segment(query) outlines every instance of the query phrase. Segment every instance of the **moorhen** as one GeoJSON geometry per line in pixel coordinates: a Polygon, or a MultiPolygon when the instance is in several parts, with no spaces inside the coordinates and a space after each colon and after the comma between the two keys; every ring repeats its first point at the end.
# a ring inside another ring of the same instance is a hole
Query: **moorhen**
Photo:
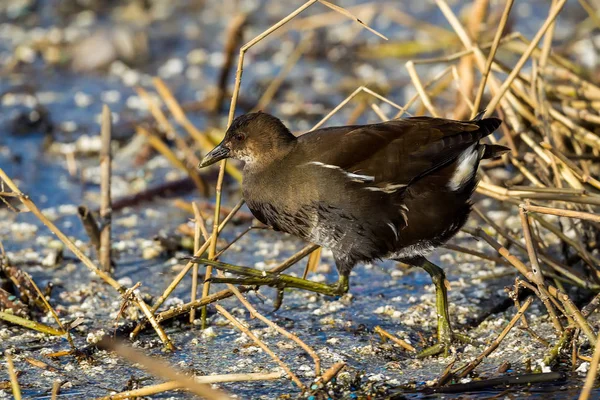
{"type": "Polygon", "coordinates": [[[269,274],[242,267],[231,268],[226,264],[210,262],[221,269],[256,278],[213,278],[214,282],[245,283],[300,288],[328,295],[340,295],[349,291],[349,277],[351,270],[357,263],[383,259],[396,260],[425,269],[431,277],[436,288],[436,302],[438,313],[438,343],[420,354],[424,356],[447,352],[452,340],[465,340],[464,336],[453,332],[449,321],[445,275],[442,269],[425,258],[428,253],[454,236],[465,223],[471,210],[471,196],[477,184],[477,169],[481,159],[496,157],[509,150],[503,146],[483,144],[479,142],[500,126],[502,120],[491,118],[463,121],[426,117],[414,117],[373,124],[332,127],[312,131],[297,137],[276,117],[262,112],[244,114],[234,120],[221,143],[204,157],[199,167],[205,167],[225,158],[232,158],[244,161],[242,189],[244,198],[253,215],[260,221],[276,230],[285,232],[332,250],[340,279],[334,286],[283,275],[269,274]]]}

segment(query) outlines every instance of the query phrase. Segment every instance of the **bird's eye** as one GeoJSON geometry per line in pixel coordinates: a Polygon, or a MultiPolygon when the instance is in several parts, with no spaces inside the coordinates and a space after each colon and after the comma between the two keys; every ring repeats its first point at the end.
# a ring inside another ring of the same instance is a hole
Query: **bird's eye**
{"type": "Polygon", "coordinates": [[[243,133],[239,132],[234,135],[234,139],[237,141],[243,141],[246,137],[247,136],[243,133]]]}

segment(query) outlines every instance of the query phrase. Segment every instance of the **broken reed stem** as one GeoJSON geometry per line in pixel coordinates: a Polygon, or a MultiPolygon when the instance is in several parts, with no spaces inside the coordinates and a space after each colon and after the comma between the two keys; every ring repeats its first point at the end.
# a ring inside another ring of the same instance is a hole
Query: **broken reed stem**
{"type": "Polygon", "coordinates": [[[99,262],[102,268],[106,272],[111,272],[112,265],[111,252],[111,220],[112,216],[111,201],[111,169],[112,155],[111,146],[112,124],[112,117],[111,112],[108,106],[104,105],[102,110],[101,125],[100,171],[101,181],[100,188],[101,192],[100,207],[101,228],[100,231],[100,243],[99,262]]]}
{"type": "Polygon", "coordinates": [[[534,50],[536,50],[539,43],[542,38],[553,23],[565,4],[567,0],[558,0],[558,1],[555,7],[551,8],[549,15],[542,26],[538,31],[521,57],[516,64],[507,78],[500,87],[498,92],[494,96],[488,104],[486,108],[487,110],[483,117],[486,118],[492,114],[511,85],[520,72],[523,67],[529,59],[534,50]]]}
{"type": "MultiPolygon", "coordinates": [[[[193,267],[194,263],[188,262],[186,265],[173,280],[152,306],[151,313],[153,315],[175,289],[183,279],[189,270],[193,267]]],[[[220,232],[234,216],[244,203],[241,199],[221,223],[218,230],[220,232]]],[[[141,331],[144,326],[146,321],[140,321],[131,334],[132,338],[135,338],[141,331]]],[[[208,248],[210,242],[208,239],[193,256],[200,257],[208,248]]],[[[205,304],[200,304],[201,306],[205,304]]]]}
{"type": "Polygon", "coordinates": [[[503,330],[500,334],[478,357],[462,368],[457,376],[459,378],[464,378],[471,372],[490,354],[497,348],[524,313],[531,304],[533,300],[533,297],[529,297],[523,304],[509,323],[503,330]]]}
{"type": "Polygon", "coordinates": [[[75,345],[69,331],[64,327],[59,318],[57,314],[37,285],[28,273],[24,273],[24,275],[29,281],[34,288],[49,312],[51,313],[57,324],[66,336],[68,342],[72,349],[75,350],[75,345]]]}
{"type": "Polygon", "coordinates": [[[279,366],[283,368],[288,375],[292,380],[302,391],[306,390],[306,387],[284,362],[274,353],[257,337],[246,327],[219,304],[215,304],[215,308],[239,330],[246,335],[252,340],[270,356],[279,366]]]}
{"type": "MultiPolygon", "coordinates": [[[[15,193],[24,206],[27,208],[52,232],[77,256],[88,269],[121,294],[125,293],[126,289],[122,286],[106,272],[99,268],[61,231],[46,217],[43,214],[35,204],[28,196],[22,193],[16,185],[6,174],[2,168],[0,168],[0,179],[9,186],[13,193],[15,193]]],[[[159,324],[153,325],[159,337],[164,337],[167,335],[159,324]]],[[[134,302],[143,312],[147,305],[140,299],[136,299],[134,302]]],[[[167,348],[173,348],[169,340],[165,344],[167,348]]]]}
{"type": "Polygon", "coordinates": [[[507,0],[503,13],[499,22],[499,25],[496,31],[490,52],[488,56],[479,87],[473,104],[473,108],[470,118],[471,120],[477,115],[485,89],[488,77],[501,39],[513,4],[515,0],[507,0]]]}
{"type": "MultiPolygon", "coordinates": [[[[193,308],[197,308],[233,296],[233,292],[229,289],[225,289],[192,303],[188,303],[180,306],[174,307],[157,315],[157,321],[161,322],[178,316],[188,312],[193,308]]],[[[279,273],[284,271],[311,253],[319,247],[319,245],[309,244],[280,264],[267,271],[273,273],[279,273]]],[[[251,287],[238,287],[239,292],[246,292],[251,290],[251,287]]],[[[143,326],[141,323],[133,332],[137,335],[143,326]]]]}
{"type": "MultiPolygon", "coordinates": [[[[204,221],[198,208],[196,202],[192,202],[192,205],[194,213],[195,228],[194,231],[194,254],[198,253],[200,246],[200,241],[201,235],[203,231],[201,227],[204,225],[204,221]]],[[[195,302],[197,294],[198,278],[198,265],[194,264],[192,268],[192,286],[191,291],[190,302],[195,302]]],[[[189,322],[193,324],[195,317],[195,309],[191,309],[189,322]]],[[[205,236],[205,241],[209,240],[205,236]]]]}
{"type": "Polygon", "coordinates": [[[62,384],[62,383],[59,379],[55,379],[53,383],[52,389],[51,392],[51,400],[57,400],[60,393],[60,391],[62,384]]]}
{"type": "Polygon", "coordinates": [[[579,400],[587,400],[590,398],[591,392],[594,387],[600,361],[600,346],[596,346],[595,348],[583,388],[579,398],[579,400]]]}
{"type": "MultiPolygon", "coordinates": [[[[223,182],[225,169],[224,159],[220,166],[216,187],[215,209],[214,210],[213,224],[212,235],[210,239],[208,259],[212,260],[215,258],[217,242],[219,231],[219,221],[223,182]]],[[[202,297],[206,297],[210,291],[210,278],[212,274],[212,266],[208,265],[206,268],[202,297]]],[[[201,313],[202,325],[202,329],[206,329],[207,308],[203,306],[201,313]]]]}
{"type": "MultiPolygon", "coordinates": [[[[265,317],[255,309],[235,286],[227,284],[228,288],[248,310],[253,318],[256,318],[275,330],[285,337],[295,342],[304,350],[305,350],[314,361],[315,365],[315,375],[319,376],[321,372],[320,369],[320,359],[316,352],[299,338],[290,332],[282,328],[277,324],[265,317]]],[[[218,275],[223,276],[222,272],[220,270],[218,275]]]]}
{"type": "Polygon", "coordinates": [[[529,220],[524,210],[520,207],[519,213],[523,232],[527,250],[530,259],[534,282],[539,290],[540,300],[544,303],[555,329],[560,333],[564,330],[553,307],[549,300],[549,295],[544,282],[544,278],[538,262],[538,258],[534,242],[533,242],[529,220]]]}
{"type": "Polygon", "coordinates": [[[98,343],[98,347],[105,350],[113,351],[119,356],[134,364],[140,364],[146,370],[152,374],[163,379],[180,383],[184,389],[201,397],[211,400],[231,400],[231,397],[219,390],[211,388],[211,386],[207,384],[198,383],[195,379],[177,370],[167,363],[157,358],[148,356],[140,351],[110,339],[104,338],[98,343]]]}
{"type": "Polygon", "coordinates": [[[89,238],[91,243],[95,249],[99,259],[100,251],[100,230],[95,218],[92,213],[87,206],[78,206],[78,214],[81,220],[85,230],[89,238]]]}
{"type": "Polygon", "coordinates": [[[427,109],[433,117],[439,117],[439,114],[437,112],[425,90],[421,81],[416,71],[413,61],[407,61],[405,66],[409,74],[411,80],[415,88],[421,99],[422,103],[427,109]]]}
{"type": "MultiPolygon", "coordinates": [[[[382,101],[383,101],[400,110],[399,115],[403,114],[408,106],[403,107],[395,103],[383,96],[371,90],[364,86],[359,86],[349,95],[343,100],[324,117],[316,124],[309,130],[309,132],[313,131],[317,129],[321,126],[351,100],[359,94],[359,93],[364,92],[369,94],[382,101]]],[[[393,118],[399,118],[397,116],[393,118]]],[[[415,96],[418,97],[418,94],[415,96]]]]}
{"type": "Polygon", "coordinates": [[[12,357],[6,350],[4,353],[11,384],[12,392],[15,400],[21,400],[21,392],[13,362],[12,357]]]}
{"type": "Polygon", "coordinates": [[[411,345],[405,341],[390,333],[385,330],[379,326],[375,326],[374,331],[375,333],[379,334],[382,338],[383,339],[388,339],[406,350],[413,352],[416,352],[416,349],[411,345]]]}
{"type": "MultiPolygon", "coordinates": [[[[229,374],[202,376],[194,376],[194,380],[200,384],[211,384],[236,382],[266,381],[279,379],[283,376],[281,372],[273,372],[271,373],[251,373],[229,374]]],[[[163,393],[169,391],[181,389],[184,385],[178,381],[170,381],[164,383],[142,387],[142,388],[122,392],[99,398],[98,400],[117,400],[134,398],[153,395],[163,393]]]]}
{"type": "Polygon", "coordinates": [[[600,224],[600,215],[585,212],[568,210],[556,208],[538,206],[534,206],[529,204],[521,204],[520,206],[524,211],[559,216],[563,217],[574,218],[592,221],[600,224]]]}

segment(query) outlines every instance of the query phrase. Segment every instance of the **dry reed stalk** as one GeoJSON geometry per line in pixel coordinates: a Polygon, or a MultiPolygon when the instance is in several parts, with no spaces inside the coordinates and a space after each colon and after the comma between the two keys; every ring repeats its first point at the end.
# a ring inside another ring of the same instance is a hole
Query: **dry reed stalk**
{"type": "Polygon", "coordinates": [[[470,119],[474,118],[478,112],[485,89],[488,77],[503,33],[513,4],[515,0],[507,0],[505,6],[503,13],[499,22],[499,25],[496,31],[490,52],[486,61],[486,64],[482,72],[482,76],[475,99],[473,104],[473,108],[470,119]]]}
{"type": "MultiPolygon", "coordinates": [[[[251,373],[229,374],[202,376],[195,376],[193,379],[200,384],[211,384],[237,382],[263,381],[280,379],[283,373],[277,372],[270,373],[251,373]]],[[[141,397],[153,395],[180,389],[184,386],[180,381],[170,381],[163,383],[144,387],[137,389],[122,392],[99,398],[96,400],[117,400],[141,397]]]]}
{"type": "Polygon", "coordinates": [[[63,383],[59,380],[58,379],[54,380],[51,392],[51,400],[57,400],[60,393],[60,391],[62,384],[63,383]]]}
{"type": "Polygon", "coordinates": [[[52,316],[58,325],[65,335],[69,344],[74,351],[75,349],[75,345],[68,329],[65,329],[64,325],[62,324],[58,315],[54,309],[50,304],[44,295],[30,275],[24,272],[24,276],[28,279],[30,283],[34,288],[37,294],[44,304],[48,312],[50,312],[52,316]]]}
{"type": "Polygon", "coordinates": [[[461,368],[457,374],[457,378],[464,378],[471,372],[490,354],[497,348],[524,313],[531,304],[534,298],[529,297],[523,304],[519,309],[515,315],[508,324],[494,341],[476,358],[470,362],[466,366],[461,368]]]}
{"type": "Polygon", "coordinates": [[[368,30],[383,39],[388,41],[388,38],[382,34],[368,26],[364,22],[359,19],[346,9],[342,7],[336,5],[325,0],[317,0],[322,4],[343,15],[353,20],[359,24],[364,28],[368,30]]]}
{"type": "MultiPolygon", "coordinates": [[[[194,219],[195,226],[194,231],[194,254],[198,253],[200,246],[200,240],[202,235],[204,236],[204,240],[208,242],[208,234],[204,232],[206,232],[206,228],[204,225],[204,221],[196,203],[197,202],[192,202],[193,209],[195,218],[194,219]]],[[[192,286],[191,291],[190,302],[195,302],[197,294],[198,278],[198,265],[194,264],[192,271],[192,286]]],[[[190,323],[193,323],[195,319],[195,309],[190,310],[190,323]]]]}
{"type": "Polygon", "coordinates": [[[206,152],[211,151],[215,144],[204,134],[197,129],[189,120],[178,102],[166,84],[159,78],[155,76],[152,81],[155,88],[161,97],[177,123],[184,127],[184,128],[196,142],[201,149],[206,152]]]}
{"type": "Polygon", "coordinates": [[[451,243],[446,243],[440,247],[442,247],[454,251],[470,255],[486,260],[501,264],[508,264],[503,258],[491,256],[484,253],[473,250],[469,248],[464,247],[451,243]]]}
{"type": "Polygon", "coordinates": [[[151,114],[160,127],[165,131],[167,137],[173,140],[176,146],[185,156],[189,168],[194,167],[199,164],[200,160],[196,156],[191,148],[187,144],[183,138],[176,131],[157,102],[152,99],[146,90],[141,87],[136,87],[135,90],[138,95],[146,104],[151,114]]]}
{"type": "Polygon", "coordinates": [[[552,8],[547,18],[542,26],[538,31],[534,37],[526,50],[513,68],[512,71],[494,96],[488,104],[486,113],[483,118],[489,117],[497,106],[504,95],[511,85],[514,80],[530,57],[540,41],[552,24],[562,9],[567,0],[558,0],[556,6],[552,8]]]}
{"type": "MultiPolygon", "coordinates": [[[[216,186],[215,205],[213,220],[212,235],[209,242],[208,257],[211,261],[215,258],[217,241],[219,232],[219,221],[221,201],[223,181],[225,169],[225,160],[222,160],[220,167],[216,186]]],[[[203,290],[203,297],[207,296],[210,291],[210,277],[212,273],[212,267],[207,265],[203,290]]],[[[207,310],[205,306],[202,310],[202,329],[206,328],[207,310]]]]}
{"type": "Polygon", "coordinates": [[[18,316],[8,312],[0,311],[0,319],[13,324],[21,326],[25,328],[37,331],[43,333],[56,336],[61,336],[65,334],[64,330],[59,330],[55,328],[48,325],[24,318],[18,316]]]}
{"type": "MultiPolygon", "coordinates": [[[[205,298],[197,300],[193,303],[189,303],[172,308],[157,315],[157,320],[160,322],[167,320],[188,312],[193,308],[197,308],[233,296],[233,291],[226,289],[213,294],[205,298]]],[[[272,268],[267,272],[276,273],[283,272],[308,255],[318,248],[319,246],[313,244],[309,244],[280,264],[272,268]]],[[[252,289],[249,287],[242,287],[237,289],[241,292],[246,292],[252,289]]],[[[139,333],[142,325],[138,325],[134,331],[135,334],[139,333]]]]}
{"type": "Polygon", "coordinates": [[[21,397],[21,392],[17,376],[14,366],[13,362],[12,357],[6,350],[4,354],[7,366],[8,373],[10,378],[12,392],[15,400],[21,400],[22,396],[21,397]]]}
{"type": "Polygon", "coordinates": [[[149,144],[169,161],[176,168],[186,173],[194,183],[198,190],[201,196],[206,196],[208,193],[208,188],[206,184],[198,173],[190,168],[190,167],[179,159],[179,158],[159,136],[151,132],[142,126],[136,126],[136,132],[146,137],[149,144]]]}
{"type": "Polygon", "coordinates": [[[427,109],[433,117],[440,117],[433,105],[422,84],[414,66],[414,61],[408,61],[405,65],[414,86],[421,99],[422,103],[427,109]]]}
{"type": "Polygon", "coordinates": [[[382,339],[388,339],[406,350],[413,352],[416,352],[416,349],[410,344],[394,335],[393,335],[385,330],[379,326],[375,326],[374,331],[376,333],[380,335],[382,339]]]}
{"type": "Polygon", "coordinates": [[[579,397],[579,400],[586,400],[590,399],[592,389],[594,387],[600,361],[600,346],[596,346],[591,360],[589,368],[583,388],[579,397]]]}
{"type": "MultiPolygon", "coordinates": [[[[188,262],[184,268],[179,273],[159,297],[153,305],[151,309],[151,315],[153,315],[180,283],[188,272],[193,267],[194,263],[188,262]]],[[[218,228],[219,233],[233,217],[241,207],[244,201],[240,201],[231,211],[229,215],[222,221],[218,228]]],[[[194,255],[195,256],[200,257],[208,248],[210,241],[205,241],[205,242],[194,255]]],[[[131,336],[134,338],[140,333],[146,321],[141,321],[132,332],[131,336]]]]}
{"type": "MultiPolygon", "coordinates": [[[[317,376],[321,374],[320,367],[320,358],[312,348],[295,335],[281,327],[265,317],[255,309],[235,286],[228,284],[228,288],[246,308],[250,313],[252,317],[258,319],[281,334],[283,336],[293,341],[306,351],[313,360],[315,364],[315,373],[317,376]]],[[[219,270],[219,275],[223,277],[223,275],[219,270]]]]}
{"type": "Polygon", "coordinates": [[[112,268],[111,247],[111,220],[112,216],[111,199],[111,170],[112,154],[111,147],[112,125],[112,117],[111,112],[108,106],[104,105],[102,110],[101,127],[100,174],[101,180],[100,189],[101,193],[100,206],[100,216],[101,220],[99,262],[103,270],[110,273],[112,268]]]}
{"type": "Polygon", "coordinates": [[[311,272],[315,272],[317,270],[319,263],[321,259],[321,253],[322,249],[323,248],[319,247],[309,255],[309,256],[306,267],[303,274],[303,279],[306,279],[307,275],[311,272]]]}
{"type": "Polygon", "coordinates": [[[233,63],[235,52],[243,38],[243,29],[246,24],[248,15],[246,13],[242,13],[235,16],[232,20],[227,30],[224,48],[225,59],[220,71],[217,83],[217,92],[210,108],[212,112],[217,113],[221,111],[222,105],[225,95],[227,92],[227,83],[233,63]]]}
{"type": "MultiPolygon", "coordinates": [[[[6,174],[2,168],[0,168],[0,178],[15,194],[27,209],[28,209],[52,232],[76,255],[89,270],[121,294],[125,293],[126,289],[107,273],[99,268],[61,231],[45,216],[28,196],[22,193],[16,185],[6,174]]],[[[143,300],[137,299],[133,302],[144,312],[147,307],[143,300]]],[[[159,337],[166,337],[164,330],[157,324],[153,326],[159,337]]],[[[168,349],[173,346],[169,342],[164,342],[168,349]]],[[[152,317],[152,315],[147,315],[147,317],[152,317]]]]}
{"type": "Polygon", "coordinates": [[[371,104],[371,108],[374,112],[380,119],[383,123],[384,122],[389,120],[389,118],[377,104],[373,103],[371,104]]]}
{"type": "Polygon", "coordinates": [[[100,229],[92,213],[87,206],[78,206],[78,214],[81,220],[85,230],[89,238],[92,245],[95,249],[99,257],[100,251],[100,229]]]}
{"type": "Polygon", "coordinates": [[[572,218],[581,219],[591,221],[596,223],[600,223],[600,216],[595,214],[585,212],[568,210],[556,208],[547,207],[535,206],[528,204],[522,204],[521,206],[525,211],[558,216],[572,218]]]}
{"type": "Polygon", "coordinates": [[[219,313],[232,323],[236,328],[246,335],[253,341],[271,357],[286,373],[292,380],[302,391],[306,390],[306,387],[284,362],[274,353],[266,345],[238,320],[233,316],[219,304],[215,304],[215,307],[219,313]]]}
{"type": "Polygon", "coordinates": [[[303,36],[294,50],[291,55],[287,58],[286,62],[279,73],[269,84],[263,93],[255,107],[254,106],[253,111],[263,110],[267,108],[277,91],[291,70],[297,63],[304,53],[309,49],[314,37],[313,33],[311,32],[303,36]]]}
{"type": "Polygon", "coordinates": [[[534,281],[540,294],[540,298],[547,310],[554,327],[558,333],[562,333],[563,328],[554,309],[554,308],[549,300],[549,294],[544,282],[543,274],[538,262],[538,258],[535,245],[533,241],[529,221],[527,216],[521,207],[519,211],[520,218],[528,255],[530,260],[534,281]]]}
{"type": "Polygon", "coordinates": [[[462,84],[461,85],[461,80],[459,75],[458,70],[454,64],[452,67],[452,72],[453,80],[456,84],[456,89],[462,100],[468,107],[472,114],[475,108],[473,103],[470,99],[462,84]]]}
{"type": "Polygon", "coordinates": [[[316,130],[320,127],[352,99],[362,92],[368,93],[376,98],[389,104],[398,109],[403,113],[405,112],[405,108],[402,107],[383,96],[371,90],[364,86],[359,86],[348,96],[335,107],[331,111],[309,130],[309,132],[316,130]]]}
{"type": "Polygon", "coordinates": [[[140,364],[146,370],[156,376],[169,381],[175,381],[181,384],[182,388],[203,398],[211,400],[229,400],[232,398],[220,390],[213,389],[210,385],[199,383],[193,378],[177,370],[167,363],[157,358],[147,356],[140,351],[133,348],[109,339],[104,339],[98,343],[98,347],[106,350],[113,351],[119,356],[132,363],[140,364]]]}

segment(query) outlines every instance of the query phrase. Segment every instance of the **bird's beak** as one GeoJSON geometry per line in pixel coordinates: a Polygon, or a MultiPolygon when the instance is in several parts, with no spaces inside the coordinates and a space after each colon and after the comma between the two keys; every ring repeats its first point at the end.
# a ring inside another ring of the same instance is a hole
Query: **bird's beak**
{"type": "Polygon", "coordinates": [[[230,150],[222,142],[206,155],[200,163],[199,162],[198,168],[203,168],[213,164],[228,157],[230,152],[230,150]]]}

